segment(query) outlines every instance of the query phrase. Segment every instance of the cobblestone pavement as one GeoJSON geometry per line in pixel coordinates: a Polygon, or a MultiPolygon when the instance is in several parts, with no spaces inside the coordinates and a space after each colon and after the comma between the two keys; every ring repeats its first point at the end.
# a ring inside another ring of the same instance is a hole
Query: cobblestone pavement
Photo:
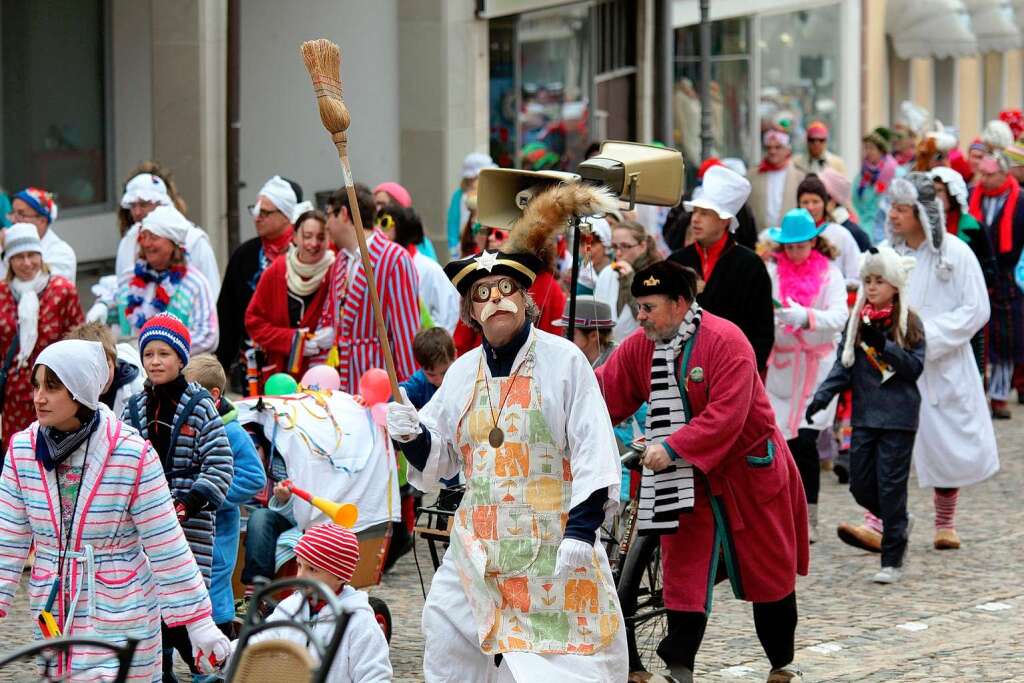
{"type": "MultiPolygon", "coordinates": [[[[1015,407],[1014,420],[996,423],[1003,469],[994,479],[961,492],[957,526],[964,544],[960,551],[938,551],[931,549],[933,514],[930,490],[921,490],[911,481],[910,506],[916,520],[904,581],[889,587],[869,582],[878,565],[878,557],[844,546],[833,533],[840,521],[857,521],[859,512],[848,492],[827,472],[822,473],[820,541],[812,547],[811,576],[801,578],[798,585],[800,620],[797,633],[796,663],[804,669],[806,681],[1024,681],[1024,658],[1020,657],[1024,620],[1024,510],[1024,407],[1015,407]]],[[[698,681],[765,681],[768,665],[754,633],[749,605],[733,599],[724,583],[717,590],[713,611],[697,664],[698,681]]],[[[390,653],[397,681],[422,681],[420,615],[424,604],[413,556],[408,554],[372,593],[387,601],[395,623],[390,653]]],[[[0,621],[0,650],[6,651],[29,641],[32,625],[16,608],[19,618],[0,621]]],[[[429,589],[430,559],[424,543],[417,542],[418,557],[429,589]]],[[[27,671],[0,671],[0,681],[33,680],[27,671]]],[[[24,610],[25,598],[23,589],[15,601],[24,610]]]]}

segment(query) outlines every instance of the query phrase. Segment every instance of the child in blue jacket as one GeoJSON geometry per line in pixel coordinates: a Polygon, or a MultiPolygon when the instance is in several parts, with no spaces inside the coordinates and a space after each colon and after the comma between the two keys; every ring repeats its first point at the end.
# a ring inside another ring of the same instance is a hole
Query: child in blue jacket
{"type": "Polygon", "coordinates": [[[203,386],[211,395],[222,418],[234,460],[234,476],[223,503],[216,512],[215,521],[217,531],[214,542],[210,594],[214,622],[232,638],[231,627],[235,612],[232,579],[238,553],[240,521],[240,506],[266,486],[266,475],[249,433],[237,422],[237,410],[223,394],[227,383],[226,374],[216,357],[211,354],[201,354],[192,358],[184,373],[187,380],[203,386]]]}

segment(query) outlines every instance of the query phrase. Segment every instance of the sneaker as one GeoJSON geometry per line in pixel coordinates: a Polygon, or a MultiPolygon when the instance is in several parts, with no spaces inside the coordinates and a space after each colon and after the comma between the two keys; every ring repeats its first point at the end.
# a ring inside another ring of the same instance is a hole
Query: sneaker
{"type": "Polygon", "coordinates": [[[872,578],[873,582],[881,584],[890,584],[895,583],[901,580],[903,573],[903,569],[899,567],[882,567],[872,578]]]}
{"type": "Polygon", "coordinates": [[[1011,414],[1008,408],[1006,400],[995,400],[994,398],[991,402],[991,414],[993,419],[997,419],[1004,420],[1011,419],[1011,414]]]}
{"type": "Polygon", "coordinates": [[[958,535],[954,529],[945,528],[941,529],[937,529],[934,538],[934,548],[939,550],[952,549],[959,549],[961,544],[958,535]]]}
{"type": "Polygon", "coordinates": [[[803,679],[803,674],[801,670],[797,668],[792,664],[790,664],[780,668],[772,669],[767,679],[767,683],[802,683],[803,679]]]}
{"type": "Polygon", "coordinates": [[[881,553],[881,542],[882,536],[879,532],[874,531],[863,525],[855,525],[844,523],[837,528],[837,533],[840,539],[845,543],[854,547],[876,553],[881,553]]]}

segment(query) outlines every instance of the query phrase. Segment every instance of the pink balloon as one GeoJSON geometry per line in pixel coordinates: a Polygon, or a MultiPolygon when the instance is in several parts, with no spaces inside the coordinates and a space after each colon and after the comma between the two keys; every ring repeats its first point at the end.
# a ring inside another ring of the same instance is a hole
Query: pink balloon
{"type": "Polygon", "coordinates": [[[391,391],[389,378],[386,371],[378,368],[371,368],[364,373],[359,381],[359,393],[368,405],[372,407],[385,402],[389,400],[391,396],[391,391]]]}
{"type": "Polygon", "coordinates": [[[340,389],[340,378],[337,371],[329,366],[321,364],[310,367],[303,376],[301,380],[301,385],[307,389],[316,390],[328,390],[335,391],[340,389]]]}
{"type": "Polygon", "coordinates": [[[382,402],[375,405],[370,409],[372,418],[375,424],[379,426],[385,426],[386,422],[387,404],[382,402]]]}

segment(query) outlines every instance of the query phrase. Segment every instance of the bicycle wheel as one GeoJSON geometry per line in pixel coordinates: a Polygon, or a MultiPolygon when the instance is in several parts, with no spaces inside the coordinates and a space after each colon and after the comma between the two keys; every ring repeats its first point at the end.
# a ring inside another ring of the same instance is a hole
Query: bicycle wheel
{"type": "Polygon", "coordinates": [[[637,536],[629,548],[623,563],[617,590],[625,621],[630,671],[646,671],[649,667],[660,668],[657,652],[657,647],[667,631],[667,618],[662,599],[662,579],[659,536],[637,536]]]}

